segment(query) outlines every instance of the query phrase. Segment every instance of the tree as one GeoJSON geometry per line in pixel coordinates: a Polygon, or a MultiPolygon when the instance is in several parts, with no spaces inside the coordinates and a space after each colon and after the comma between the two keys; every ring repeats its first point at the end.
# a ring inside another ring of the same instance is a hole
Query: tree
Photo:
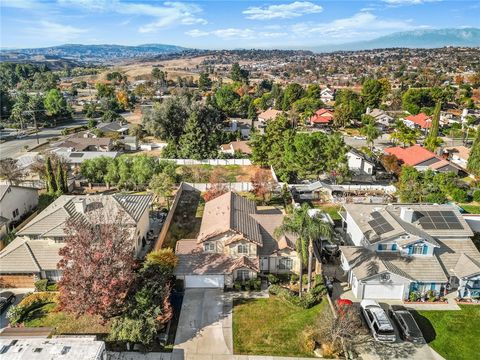
{"type": "Polygon", "coordinates": [[[9,182],[10,185],[18,183],[22,179],[24,175],[23,170],[19,167],[17,159],[10,158],[0,159],[0,178],[5,179],[9,182]]]}
{"type": "Polygon", "coordinates": [[[338,90],[335,100],[335,111],[334,124],[337,126],[342,127],[346,126],[350,124],[352,120],[360,119],[364,109],[360,101],[358,94],[350,90],[338,90]]]}
{"type": "Polygon", "coordinates": [[[204,195],[204,200],[207,202],[216,198],[228,192],[228,188],[226,184],[227,180],[225,172],[223,169],[216,167],[212,172],[210,176],[208,188],[204,195]]]}
{"type": "Polygon", "coordinates": [[[87,125],[88,129],[92,130],[93,129],[97,126],[98,122],[94,119],[89,119],[87,125]]]}
{"type": "Polygon", "coordinates": [[[408,127],[403,121],[400,120],[395,123],[395,127],[394,132],[390,134],[390,138],[395,142],[401,143],[404,147],[415,144],[420,136],[420,130],[413,128],[408,127]]]}
{"type": "Polygon", "coordinates": [[[368,115],[363,115],[362,117],[362,121],[363,125],[360,129],[360,134],[366,137],[367,143],[368,144],[369,144],[371,150],[372,150],[374,145],[374,141],[382,134],[376,125],[375,119],[372,116],[368,115]]]}
{"type": "Polygon", "coordinates": [[[439,129],[440,115],[441,107],[441,103],[437,101],[434,111],[431,126],[427,137],[425,140],[425,148],[433,152],[440,146],[443,141],[438,137],[439,129]]]}
{"type": "Polygon", "coordinates": [[[150,182],[149,187],[154,193],[158,198],[162,198],[167,201],[167,208],[170,209],[169,201],[169,197],[171,196],[174,183],[172,179],[168,174],[164,173],[154,174],[150,182]]]}
{"type": "Polygon", "coordinates": [[[47,157],[46,166],[46,179],[47,185],[46,183],[47,192],[52,194],[56,193],[57,189],[56,185],[55,176],[53,169],[52,164],[50,157],[47,157]]]}
{"type": "Polygon", "coordinates": [[[467,170],[472,174],[477,177],[480,176],[480,126],[477,130],[476,136],[473,143],[472,147],[470,151],[470,154],[467,165],[467,170]]]}
{"type": "Polygon", "coordinates": [[[247,70],[241,68],[238,62],[237,62],[232,65],[232,66],[230,74],[230,78],[235,82],[241,82],[248,83],[249,73],[247,70]]]}
{"type": "Polygon", "coordinates": [[[292,83],[287,85],[284,91],[282,104],[281,106],[283,111],[290,109],[291,105],[301,98],[305,95],[305,91],[304,89],[300,84],[296,83],[292,83]]]}
{"type": "Polygon", "coordinates": [[[57,163],[56,168],[55,178],[55,182],[57,190],[57,194],[60,195],[66,193],[67,191],[66,186],[65,188],[64,172],[60,163],[57,163]]]}
{"type": "Polygon", "coordinates": [[[57,89],[51,89],[47,94],[44,100],[44,105],[49,115],[56,118],[68,114],[67,103],[61,92],[57,89]]]}
{"type": "MultiPolygon", "coordinates": [[[[292,234],[297,237],[296,244],[296,249],[300,262],[300,290],[299,295],[301,298],[302,292],[302,282],[303,264],[308,261],[308,290],[311,290],[311,283],[313,263],[313,242],[319,240],[331,240],[333,236],[333,230],[330,224],[324,221],[321,213],[312,216],[309,212],[310,208],[308,204],[304,203],[301,207],[294,210],[292,214],[286,216],[283,220],[282,225],[275,230],[275,235],[278,236],[292,234]]],[[[323,245],[320,242],[320,250],[323,245]]]]}
{"type": "Polygon", "coordinates": [[[371,108],[377,108],[381,105],[382,101],[389,91],[390,87],[388,80],[384,79],[379,80],[370,78],[365,80],[362,86],[362,90],[361,94],[364,106],[371,108]]]}
{"type": "Polygon", "coordinates": [[[272,191],[274,186],[274,182],[272,180],[271,174],[269,170],[263,169],[258,169],[251,178],[252,188],[251,192],[257,197],[262,199],[263,203],[265,203],[267,197],[272,191]]]}
{"type": "Polygon", "coordinates": [[[390,173],[396,174],[396,175],[400,174],[401,168],[401,166],[398,159],[395,155],[391,154],[386,154],[388,155],[382,155],[380,156],[380,160],[385,169],[390,173]]]}
{"type": "Polygon", "coordinates": [[[134,272],[135,264],[132,234],[127,215],[122,213],[108,215],[103,208],[99,210],[92,210],[79,219],[69,219],[64,229],[66,233],[65,246],[58,251],[62,258],[57,266],[64,272],[59,283],[60,297],[60,307],[64,310],[79,315],[86,314],[99,315],[105,320],[121,313],[124,308],[125,299],[135,278],[134,272]]]}
{"type": "Polygon", "coordinates": [[[236,116],[239,108],[241,97],[235,90],[234,85],[230,84],[226,84],[221,86],[215,91],[214,98],[216,106],[230,116],[236,116]]]}
{"type": "Polygon", "coordinates": [[[211,87],[212,83],[212,82],[208,74],[206,73],[201,73],[199,77],[198,83],[199,89],[203,91],[207,90],[211,87]]]}
{"type": "Polygon", "coordinates": [[[432,94],[431,89],[417,88],[410,88],[403,94],[402,99],[402,105],[403,109],[413,114],[417,114],[425,108],[432,108],[435,104],[432,94]]]}

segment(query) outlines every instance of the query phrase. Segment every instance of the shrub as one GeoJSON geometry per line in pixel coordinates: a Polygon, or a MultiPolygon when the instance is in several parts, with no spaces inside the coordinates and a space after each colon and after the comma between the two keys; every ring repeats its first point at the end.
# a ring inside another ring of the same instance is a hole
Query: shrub
{"type": "Polygon", "coordinates": [[[47,291],[58,291],[58,285],[57,283],[54,283],[47,285],[47,291]]]}
{"type": "Polygon", "coordinates": [[[50,303],[58,303],[58,293],[54,292],[35,292],[23,298],[18,305],[19,306],[24,308],[28,311],[33,308],[39,306],[50,303]]]}
{"type": "Polygon", "coordinates": [[[261,290],[261,279],[257,279],[259,278],[255,279],[254,284],[254,290],[259,291],[261,290]]]}
{"type": "Polygon", "coordinates": [[[24,308],[21,307],[17,305],[13,305],[9,307],[7,311],[6,316],[8,320],[11,325],[15,325],[19,323],[25,312],[24,313],[24,308]]]}
{"type": "Polygon", "coordinates": [[[277,284],[279,281],[278,277],[276,275],[272,274],[268,274],[267,277],[268,282],[271,284],[277,284]]]}
{"type": "Polygon", "coordinates": [[[147,254],[145,262],[144,267],[148,267],[154,265],[158,266],[165,270],[169,271],[173,271],[173,270],[177,264],[178,260],[177,256],[174,254],[173,250],[169,248],[153,251],[147,254]]]}
{"type": "Polygon", "coordinates": [[[409,300],[413,302],[417,301],[419,297],[419,294],[417,292],[413,291],[411,292],[410,292],[409,296],[409,300]]]}
{"type": "Polygon", "coordinates": [[[34,283],[35,289],[35,291],[40,292],[42,292],[47,291],[48,281],[48,279],[43,279],[39,280],[34,283]]]}
{"type": "Polygon", "coordinates": [[[462,189],[458,188],[454,188],[451,192],[450,194],[453,200],[457,202],[467,202],[468,200],[468,195],[466,191],[462,189]]]}
{"type": "Polygon", "coordinates": [[[312,353],[314,352],[316,343],[314,338],[315,332],[315,328],[314,330],[312,327],[308,327],[302,331],[300,335],[300,346],[302,350],[306,353],[312,353]]]}
{"type": "Polygon", "coordinates": [[[472,195],[473,196],[473,200],[476,202],[480,202],[480,190],[475,190],[472,195]]]}
{"type": "Polygon", "coordinates": [[[284,290],[281,286],[273,284],[274,285],[270,285],[268,289],[269,294],[273,295],[277,295],[283,290],[284,290]]]}
{"type": "Polygon", "coordinates": [[[299,276],[296,274],[291,274],[290,279],[290,281],[292,284],[297,282],[299,280],[299,276]]]}
{"type": "Polygon", "coordinates": [[[234,290],[239,291],[241,291],[242,287],[241,282],[238,280],[236,280],[233,285],[234,290]]]}

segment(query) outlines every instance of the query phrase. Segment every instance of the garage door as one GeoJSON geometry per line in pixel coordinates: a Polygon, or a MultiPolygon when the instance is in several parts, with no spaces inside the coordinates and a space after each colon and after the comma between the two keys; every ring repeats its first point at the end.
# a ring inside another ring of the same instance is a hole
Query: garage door
{"type": "Polygon", "coordinates": [[[224,275],[191,275],[189,276],[185,276],[185,288],[224,288],[224,275]]]}
{"type": "Polygon", "coordinates": [[[10,287],[17,288],[33,288],[34,286],[35,279],[33,274],[17,275],[8,275],[4,274],[6,275],[0,275],[0,288],[6,288],[10,287]]]}
{"type": "Polygon", "coordinates": [[[401,300],[403,297],[404,285],[375,284],[365,284],[364,288],[364,292],[363,299],[397,299],[401,300]]]}

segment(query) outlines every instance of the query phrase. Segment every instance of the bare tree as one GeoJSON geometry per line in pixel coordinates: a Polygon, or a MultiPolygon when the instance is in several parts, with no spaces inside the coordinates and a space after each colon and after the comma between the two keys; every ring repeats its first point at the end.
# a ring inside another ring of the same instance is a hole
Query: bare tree
{"type": "Polygon", "coordinates": [[[1,160],[0,161],[0,178],[5,179],[10,183],[10,185],[14,184],[18,184],[18,182],[22,179],[24,175],[23,171],[18,164],[18,160],[10,158],[6,158],[1,160]]]}

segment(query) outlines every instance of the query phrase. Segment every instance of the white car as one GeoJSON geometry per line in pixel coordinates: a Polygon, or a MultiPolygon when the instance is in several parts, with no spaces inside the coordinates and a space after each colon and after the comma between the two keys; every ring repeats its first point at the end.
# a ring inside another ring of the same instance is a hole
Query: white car
{"type": "Polygon", "coordinates": [[[358,136],[353,136],[354,139],[359,140],[366,140],[366,137],[364,136],[360,136],[356,135],[358,136]]]}
{"type": "Polygon", "coordinates": [[[372,300],[362,300],[360,304],[362,312],[366,321],[375,340],[382,342],[396,342],[396,337],[393,325],[385,312],[376,301],[372,300]]]}

